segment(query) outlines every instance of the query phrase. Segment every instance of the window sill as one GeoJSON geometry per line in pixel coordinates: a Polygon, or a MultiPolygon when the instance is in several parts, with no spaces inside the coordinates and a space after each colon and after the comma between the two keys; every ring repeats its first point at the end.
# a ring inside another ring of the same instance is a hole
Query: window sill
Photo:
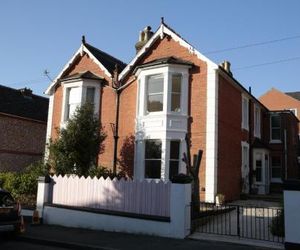
{"type": "Polygon", "coordinates": [[[273,183],[283,183],[283,181],[281,179],[277,178],[271,178],[270,182],[273,183]]]}
{"type": "Polygon", "coordinates": [[[270,140],[270,142],[268,143],[273,144],[279,144],[283,142],[280,140],[270,140]]]}

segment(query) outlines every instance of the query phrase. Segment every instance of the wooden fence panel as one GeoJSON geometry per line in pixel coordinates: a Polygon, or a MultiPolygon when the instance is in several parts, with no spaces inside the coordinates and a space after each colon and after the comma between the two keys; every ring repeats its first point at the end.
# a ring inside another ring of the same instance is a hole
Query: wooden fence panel
{"type": "Polygon", "coordinates": [[[53,176],[53,196],[52,203],[56,204],[101,209],[148,215],[163,216],[170,217],[170,190],[171,182],[153,181],[146,180],[142,181],[124,180],[125,179],[117,180],[115,177],[112,181],[110,178],[104,179],[102,176],[100,179],[87,177],[87,178],[75,176],[63,176],[53,176]]]}

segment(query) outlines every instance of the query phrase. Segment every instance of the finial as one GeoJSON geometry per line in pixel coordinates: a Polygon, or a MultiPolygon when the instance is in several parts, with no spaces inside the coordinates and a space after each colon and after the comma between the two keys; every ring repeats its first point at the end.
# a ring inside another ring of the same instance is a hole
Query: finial
{"type": "Polygon", "coordinates": [[[82,34],[82,43],[85,44],[86,43],[85,38],[84,34],[83,36],[82,34]]]}
{"type": "Polygon", "coordinates": [[[164,17],[161,17],[161,24],[164,24],[164,17]]]}

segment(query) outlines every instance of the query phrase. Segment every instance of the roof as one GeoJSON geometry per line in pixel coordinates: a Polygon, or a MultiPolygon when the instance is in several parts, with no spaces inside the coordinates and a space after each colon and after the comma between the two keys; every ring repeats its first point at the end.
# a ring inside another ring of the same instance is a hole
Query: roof
{"type": "Polygon", "coordinates": [[[3,113],[17,116],[36,120],[40,121],[47,122],[48,108],[49,102],[48,98],[47,98],[33,94],[30,89],[20,89],[20,90],[7,87],[0,84],[0,112],[3,113]]]}
{"type": "Polygon", "coordinates": [[[84,43],[84,46],[96,57],[98,61],[102,63],[105,68],[112,74],[115,69],[115,66],[117,63],[118,67],[118,73],[120,73],[126,66],[126,64],[120,60],[99,49],[94,47],[91,45],[87,43],[84,43]]]}
{"type": "Polygon", "coordinates": [[[126,66],[126,64],[120,60],[112,56],[107,53],[100,50],[87,43],[84,41],[81,45],[80,47],[55,79],[50,85],[45,92],[48,96],[52,94],[55,86],[64,75],[72,64],[73,64],[75,60],[81,56],[83,52],[87,53],[104,72],[108,77],[112,77],[116,64],[118,67],[118,73],[120,73],[126,66]]]}
{"type": "Polygon", "coordinates": [[[170,57],[160,58],[143,64],[136,67],[135,70],[139,69],[140,68],[144,68],[146,67],[159,65],[166,64],[170,64],[185,65],[192,66],[193,64],[192,62],[183,60],[172,56],[170,57]]]}
{"type": "Polygon", "coordinates": [[[85,72],[76,73],[72,75],[62,78],[61,80],[65,80],[82,79],[86,79],[99,80],[103,80],[104,78],[93,73],[89,71],[83,71],[85,72]]]}
{"type": "Polygon", "coordinates": [[[300,92],[286,92],[285,94],[290,96],[294,98],[295,99],[300,100],[300,92]]]}
{"type": "Polygon", "coordinates": [[[178,34],[172,29],[162,21],[160,26],[148,41],[138,52],[135,56],[119,75],[119,80],[122,81],[127,75],[135,66],[136,64],[139,60],[151,47],[155,42],[158,39],[163,39],[164,34],[168,35],[182,46],[188,49],[190,53],[196,55],[199,59],[204,61],[209,65],[212,70],[216,70],[219,66],[198,51],[178,34]]]}

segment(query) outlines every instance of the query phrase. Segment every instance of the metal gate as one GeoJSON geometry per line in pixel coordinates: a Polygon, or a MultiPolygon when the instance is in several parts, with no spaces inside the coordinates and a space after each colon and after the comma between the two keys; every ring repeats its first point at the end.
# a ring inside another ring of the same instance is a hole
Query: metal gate
{"type": "Polygon", "coordinates": [[[283,212],[282,208],[260,207],[237,205],[226,205],[216,206],[215,204],[207,203],[200,203],[200,217],[192,221],[195,231],[202,233],[217,234],[222,235],[235,236],[245,238],[283,243],[284,242],[283,229],[283,212]]]}

